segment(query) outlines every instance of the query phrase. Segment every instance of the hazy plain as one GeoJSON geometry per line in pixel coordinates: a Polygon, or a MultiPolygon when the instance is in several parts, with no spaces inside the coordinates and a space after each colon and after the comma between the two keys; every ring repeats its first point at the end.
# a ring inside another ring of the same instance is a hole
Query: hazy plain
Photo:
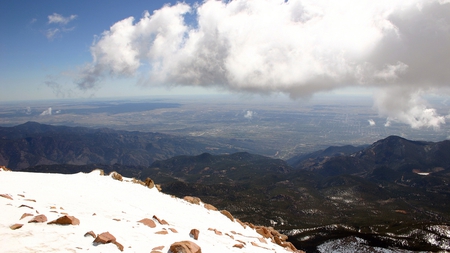
{"type": "MultiPolygon", "coordinates": [[[[131,98],[123,99],[89,99],[13,102],[4,102],[0,104],[0,126],[12,126],[31,121],[54,125],[78,126],[96,128],[110,128],[118,130],[158,132],[182,136],[188,136],[215,146],[227,146],[243,151],[284,159],[303,153],[310,152],[330,146],[370,144],[389,135],[396,135],[415,140],[438,141],[446,139],[450,136],[450,127],[444,125],[438,129],[430,128],[414,129],[405,124],[395,123],[385,126],[386,119],[379,116],[373,108],[371,97],[354,98],[343,96],[318,96],[310,99],[294,101],[282,96],[259,97],[251,96],[215,96],[131,98]]],[[[448,107],[445,100],[431,99],[434,107],[442,114],[447,114],[448,107]]]]}

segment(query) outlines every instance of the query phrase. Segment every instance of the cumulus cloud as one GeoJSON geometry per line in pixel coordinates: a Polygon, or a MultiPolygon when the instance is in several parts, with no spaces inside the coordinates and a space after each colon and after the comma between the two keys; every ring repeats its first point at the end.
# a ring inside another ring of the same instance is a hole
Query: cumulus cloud
{"type": "Polygon", "coordinates": [[[368,122],[370,126],[375,126],[376,124],[374,120],[373,119],[369,119],[368,122]]]}
{"type": "Polygon", "coordinates": [[[151,14],[147,12],[137,21],[132,17],[119,21],[97,38],[91,47],[93,61],[82,67],[76,82],[79,88],[84,90],[97,87],[105,77],[139,77],[139,84],[174,86],[180,85],[214,87],[240,92],[251,92],[265,94],[285,92],[292,98],[308,97],[316,93],[350,86],[378,88],[380,92],[375,96],[375,104],[380,114],[386,116],[389,122],[396,121],[409,124],[413,127],[438,127],[446,121],[440,116],[419,97],[423,94],[449,86],[450,68],[450,5],[447,0],[340,0],[267,0],[255,1],[245,0],[223,1],[208,0],[192,6],[185,3],[167,5],[151,14]],[[196,24],[187,23],[186,14],[193,14],[196,18],[196,24]],[[393,94],[400,97],[397,102],[392,102],[393,94]]]}

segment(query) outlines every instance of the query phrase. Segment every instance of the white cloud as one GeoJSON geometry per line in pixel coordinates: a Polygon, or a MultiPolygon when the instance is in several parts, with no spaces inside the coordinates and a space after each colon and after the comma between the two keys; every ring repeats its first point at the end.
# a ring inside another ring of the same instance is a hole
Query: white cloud
{"type": "Polygon", "coordinates": [[[369,119],[368,122],[370,126],[375,126],[376,124],[374,120],[373,119],[369,119]]]}
{"type": "Polygon", "coordinates": [[[41,116],[52,115],[52,109],[50,106],[49,108],[45,110],[40,114],[41,116]]]}
{"type": "Polygon", "coordinates": [[[71,15],[67,17],[65,17],[57,13],[54,13],[48,16],[48,24],[53,24],[51,23],[65,25],[69,23],[71,21],[77,18],[77,15],[71,15]]]}
{"type": "Polygon", "coordinates": [[[248,119],[252,119],[255,113],[252,111],[246,111],[245,115],[243,116],[248,119]]]}
{"type": "Polygon", "coordinates": [[[450,43],[450,4],[442,0],[344,0],[340,1],[326,0],[252,1],[248,0],[220,1],[208,0],[202,3],[191,6],[182,2],[172,6],[167,5],[151,14],[146,12],[137,22],[131,17],[117,22],[109,30],[102,33],[91,47],[93,61],[83,67],[76,82],[81,89],[95,88],[105,76],[140,76],[140,85],[164,85],[209,86],[240,92],[252,92],[266,94],[279,92],[289,94],[291,98],[307,97],[316,93],[346,87],[376,87],[382,92],[389,92],[393,89],[400,90],[395,94],[407,102],[408,106],[400,105],[393,110],[387,111],[390,102],[381,95],[375,96],[377,107],[381,115],[387,116],[391,120],[409,124],[413,127],[435,127],[445,123],[433,108],[428,108],[422,99],[410,99],[409,95],[432,91],[450,85],[450,51],[447,47],[450,43]],[[183,17],[188,13],[195,13],[198,24],[187,24],[183,17]]]}

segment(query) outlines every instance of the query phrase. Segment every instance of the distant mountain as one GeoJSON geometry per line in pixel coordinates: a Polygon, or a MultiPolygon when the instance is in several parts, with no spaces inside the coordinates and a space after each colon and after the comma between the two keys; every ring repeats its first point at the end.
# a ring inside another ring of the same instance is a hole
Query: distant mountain
{"type": "MultiPolygon", "coordinates": [[[[61,164],[83,165],[88,164],[115,164],[143,166],[148,166],[156,160],[169,158],[178,155],[195,155],[208,151],[207,146],[194,140],[160,133],[119,131],[106,128],[97,129],[78,127],[55,126],[40,124],[33,121],[13,127],[0,127],[0,165],[4,165],[14,170],[40,165],[61,164]]],[[[215,151],[223,153],[231,151],[219,148],[215,151]]]]}
{"type": "Polygon", "coordinates": [[[319,150],[314,152],[295,156],[287,160],[288,164],[294,167],[301,167],[305,161],[314,161],[326,159],[332,157],[349,155],[364,149],[367,145],[356,146],[348,145],[342,146],[331,146],[323,150],[319,150]]]}
{"type": "Polygon", "coordinates": [[[164,192],[180,197],[187,195],[197,196],[221,209],[227,209],[239,218],[257,224],[270,225],[283,230],[297,247],[308,252],[315,252],[320,248],[331,247],[329,242],[346,240],[350,245],[356,242],[373,247],[381,247],[383,252],[394,252],[399,249],[426,251],[450,250],[445,242],[450,242],[448,234],[450,230],[450,189],[447,184],[450,182],[449,141],[433,142],[410,141],[396,136],[390,136],[358,151],[351,152],[352,147],[333,148],[313,154],[293,168],[284,161],[243,152],[226,155],[217,155],[206,153],[194,156],[176,156],[168,159],[155,161],[149,166],[139,166],[115,164],[95,164],[78,166],[72,165],[42,165],[26,169],[30,171],[61,172],[72,173],[78,171],[88,171],[96,167],[145,180],[148,176],[161,185],[164,192]],[[388,247],[394,251],[385,251],[388,247]]]}
{"type": "Polygon", "coordinates": [[[325,176],[332,176],[346,174],[352,174],[364,176],[371,174],[375,170],[381,168],[386,167],[393,171],[411,173],[432,173],[444,169],[450,168],[450,141],[433,142],[413,141],[396,136],[390,136],[375,143],[351,155],[343,156],[327,157],[323,159],[303,161],[302,163],[298,164],[296,168],[305,170],[314,171],[325,176]]]}

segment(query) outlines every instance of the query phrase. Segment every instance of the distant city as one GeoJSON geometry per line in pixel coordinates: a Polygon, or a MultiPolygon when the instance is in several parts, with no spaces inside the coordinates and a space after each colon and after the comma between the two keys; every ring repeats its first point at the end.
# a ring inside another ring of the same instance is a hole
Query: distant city
{"type": "MultiPolygon", "coordinates": [[[[391,135],[397,135],[411,140],[440,141],[447,139],[450,134],[450,127],[444,125],[438,129],[429,128],[413,129],[409,125],[392,122],[386,127],[386,119],[379,116],[374,109],[370,97],[354,99],[341,96],[326,96],[297,101],[278,97],[255,98],[255,97],[206,96],[202,97],[165,97],[155,98],[66,100],[14,102],[0,103],[0,126],[12,126],[31,121],[47,124],[99,128],[108,128],[131,131],[156,132],[190,137],[215,147],[219,143],[224,146],[276,158],[287,159],[299,154],[311,152],[331,146],[369,144],[391,135]]],[[[448,107],[443,100],[430,100],[441,115],[446,115],[448,107]]]]}

